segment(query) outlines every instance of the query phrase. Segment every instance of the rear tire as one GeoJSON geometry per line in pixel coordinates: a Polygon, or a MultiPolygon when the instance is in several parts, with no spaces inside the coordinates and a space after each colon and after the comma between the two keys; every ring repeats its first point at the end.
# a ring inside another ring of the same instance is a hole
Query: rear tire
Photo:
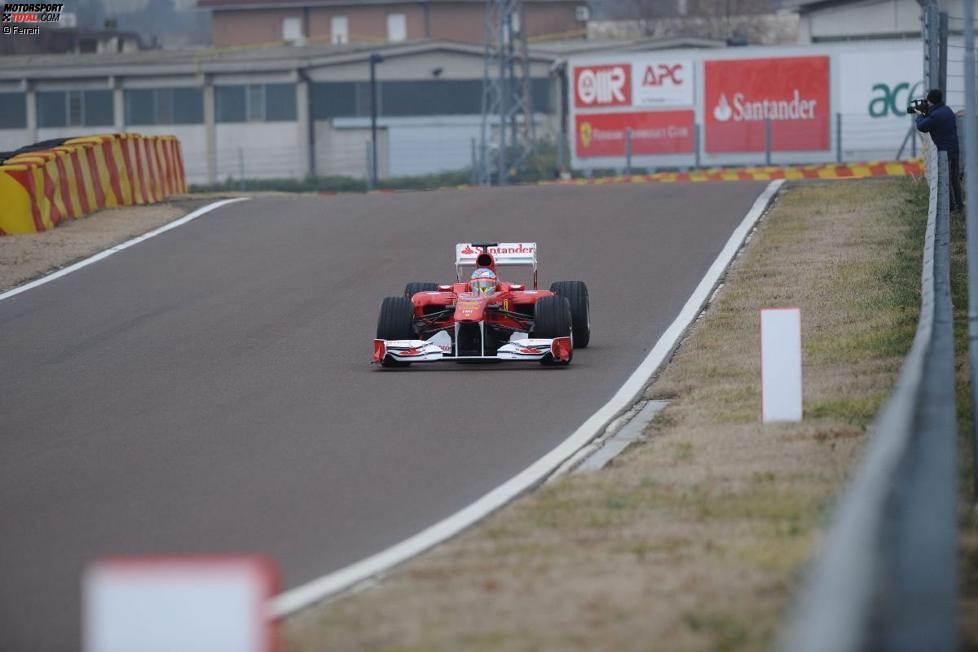
{"type": "Polygon", "coordinates": [[[408,282],[404,291],[404,297],[411,299],[415,293],[429,291],[438,291],[438,284],[433,282],[408,282]]]}
{"type": "MultiPolygon", "coordinates": [[[[569,337],[572,333],[572,318],[569,300],[561,296],[547,296],[539,299],[535,304],[533,332],[529,335],[534,338],[551,339],[561,337],[569,337]]],[[[565,361],[556,361],[551,358],[542,359],[540,363],[549,366],[564,366],[570,363],[573,356],[573,349],[570,358],[565,361]]]]}
{"type": "Polygon", "coordinates": [[[559,296],[564,297],[569,301],[571,311],[574,341],[574,348],[585,348],[589,345],[590,333],[589,302],[588,288],[583,281],[560,281],[552,284],[550,290],[559,296]]]}
{"type": "MultiPolygon", "coordinates": [[[[404,297],[388,297],[383,300],[377,325],[377,339],[390,340],[407,340],[416,339],[417,335],[414,330],[414,308],[410,298],[404,297]]],[[[381,363],[383,367],[406,367],[411,363],[389,360],[385,358],[381,363]]]]}

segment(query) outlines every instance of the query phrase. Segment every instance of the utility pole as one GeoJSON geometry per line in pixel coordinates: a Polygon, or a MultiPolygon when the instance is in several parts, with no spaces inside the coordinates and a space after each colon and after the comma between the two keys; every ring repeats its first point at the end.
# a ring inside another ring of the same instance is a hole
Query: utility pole
{"type": "Polygon", "coordinates": [[[529,58],[521,0],[486,0],[484,69],[479,166],[477,177],[480,184],[487,185],[491,183],[494,175],[501,186],[507,183],[510,168],[518,168],[532,151],[535,135],[532,117],[529,58]]]}

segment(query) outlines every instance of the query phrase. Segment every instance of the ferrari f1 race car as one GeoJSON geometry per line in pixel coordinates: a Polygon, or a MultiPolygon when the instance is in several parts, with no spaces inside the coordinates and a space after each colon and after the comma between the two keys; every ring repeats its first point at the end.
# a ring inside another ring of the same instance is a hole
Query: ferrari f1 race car
{"type": "Polygon", "coordinates": [[[574,348],[586,348],[590,338],[589,299],[586,284],[580,281],[562,281],[553,283],[548,291],[538,289],[537,243],[486,243],[461,243],[456,245],[456,282],[452,284],[413,282],[407,284],[402,296],[384,298],[381,306],[372,361],[386,367],[403,367],[415,362],[460,361],[537,361],[544,365],[568,365],[572,360],[574,348]],[[526,289],[524,285],[500,281],[496,274],[497,268],[512,265],[531,266],[533,273],[533,289],[526,289]],[[465,268],[474,268],[470,280],[463,276],[465,268]]]}

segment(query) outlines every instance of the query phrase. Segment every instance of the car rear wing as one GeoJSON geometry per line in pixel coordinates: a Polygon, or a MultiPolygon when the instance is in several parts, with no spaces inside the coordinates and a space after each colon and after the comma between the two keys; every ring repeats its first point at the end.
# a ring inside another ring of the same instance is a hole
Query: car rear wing
{"type": "Polygon", "coordinates": [[[530,242],[518,242],[514,243],[456,243],[456,256],[455,263],[458,281],[462,283],[462,268],[466,266],[475,266],[478,255],[484,251],[492,255],[496,265],[517,266],[531,266],[533,273],[533,281],[534,289],[538,288],[538,277],[537,244],[530,242]]]}

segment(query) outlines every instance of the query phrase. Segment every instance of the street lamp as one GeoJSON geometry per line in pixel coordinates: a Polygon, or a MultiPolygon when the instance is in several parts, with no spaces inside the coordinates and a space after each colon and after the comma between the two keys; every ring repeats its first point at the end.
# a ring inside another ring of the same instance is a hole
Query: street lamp
{"type": "Polygon", "coordinates": [[[378,163],[377,140],[377,95],[376,72],[376,65],[384,61],[383,55],[372,53],[369,58],[370,70],[371,123],[371,149],[372,153],[371,166],[371,186],[376,187],[378,179],[378,163]]]}

